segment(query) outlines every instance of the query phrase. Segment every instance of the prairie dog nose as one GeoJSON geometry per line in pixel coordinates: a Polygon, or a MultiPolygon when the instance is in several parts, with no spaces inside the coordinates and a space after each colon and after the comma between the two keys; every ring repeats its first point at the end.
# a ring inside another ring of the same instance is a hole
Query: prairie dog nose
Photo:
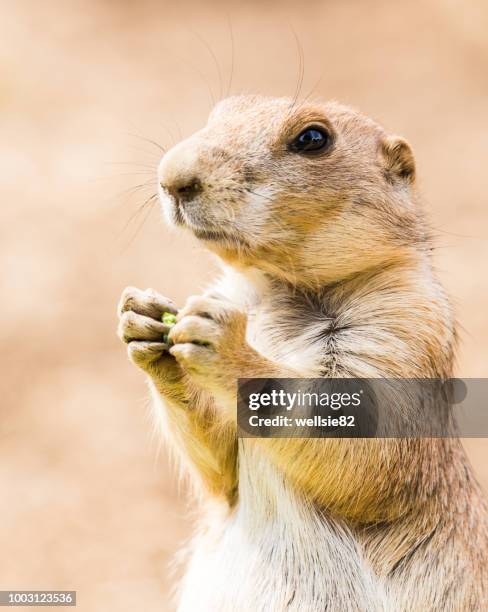
{"type": "Polygon", "coordinates": [[[171,195],[176,199],[182,202],[189,202],[202,191],[202,185],[199,179],[195,177],[182,177],[182,178],[172,183],[161,183],[162,188],[166,190],[171,195]]]}
{"type": "Polygon", "coordinates": [[[195,198],[203,189],[202,182],[198,176],[196,169],[198,160],[195,139],[191,138],[180,143],[167,152],[160,162],[158,175],[161,187],[179,202],[188,202],[195,198]]]}

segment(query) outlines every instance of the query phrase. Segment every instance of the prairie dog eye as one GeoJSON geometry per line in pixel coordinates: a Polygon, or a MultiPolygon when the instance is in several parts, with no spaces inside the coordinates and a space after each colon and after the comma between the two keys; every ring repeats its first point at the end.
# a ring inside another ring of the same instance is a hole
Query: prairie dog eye
{"type": "Polygon", "coordinates": [[[308,127],[292,140],[288,147],[290,151],[307,154],[312,154],[321,152],[327,148],[331,142],[331,136],[322,126],[311,126],[308,127]]]}

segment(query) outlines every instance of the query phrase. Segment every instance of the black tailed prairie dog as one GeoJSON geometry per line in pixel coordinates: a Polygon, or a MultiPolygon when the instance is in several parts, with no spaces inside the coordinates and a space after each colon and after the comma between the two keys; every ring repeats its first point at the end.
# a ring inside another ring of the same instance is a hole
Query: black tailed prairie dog
{"type": "Polygon", "coordinates": [[[204,128],[166,153],[159,167],[160,198],[167,223],[190,231],[221,259],[224,275],[204,295],[189,298],[170,333],[171,347],[162,340],[168,329],[161,321],[162,311],[178,312],[171,301],[152,290],[125,289],[120,304],[120,335],[128,345],[129,358],[147,374],[163,429],[188,474],[201,507],[199,528],[190,550],[179,594],[179,612],[375,612],[488,611],[486,505],[458,439],[236,439],[236,379],[258,377],[451,377],[457,336],[450,303],[432,270],[430,236],[415,193],[415,163],[407,141],[385,133],[375,122],[344,106],[248,96],[228,98],[217,105],[204,128]]]}

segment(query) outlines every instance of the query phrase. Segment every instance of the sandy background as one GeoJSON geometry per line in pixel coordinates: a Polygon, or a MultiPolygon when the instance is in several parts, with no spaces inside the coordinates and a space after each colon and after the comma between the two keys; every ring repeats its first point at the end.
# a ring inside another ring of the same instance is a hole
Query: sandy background
{"type": "MultiPolygon", "coordinates": [[[[315,94],[351,103],[408,138],[415,148],[424,198],[439,236],[438,267],[453,297],[464,331],[458,372],[465,376],[487,376],[488,303],[487,240],[488,6],[483,0],[419,0],[406,3],[330,1],[213,3],[101,1],[31,2],[0,2],[0,263],[1,335],[0,426],[0,589],[77,589],[80,611],[173,611],[169,598],[171,555],[189,533],[190,521],[165,456],[151,436],[143,377],[127,361],[124,349],[115,336],[115,307],[123,286],[153,287],[181,302],[213,276],[214,263],[194,240],[169,234],[155,209],[136,210],[153,191],[153,170],[160,152],[140,135],[168,146],[202,125],[214,98],[228,87],[231,63],[230,21],[236,50],[231,91],[293,95],[297,79],[298,57],[292,27],[302,44],[305,60],[304,95],[318,82],[315,94]],[[136,191],[127,191],[149,179],[151,184],[136,191]]],[[[487,443],[480,440],[468,444],[483,485],[488,486],[487,443]]]]}

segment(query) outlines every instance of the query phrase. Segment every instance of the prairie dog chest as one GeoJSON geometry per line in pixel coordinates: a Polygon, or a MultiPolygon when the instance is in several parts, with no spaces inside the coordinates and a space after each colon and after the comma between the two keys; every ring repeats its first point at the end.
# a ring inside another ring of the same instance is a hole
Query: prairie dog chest
{"type": "Polygon", "coordinates": [[[262,355],[271,361],[284,365],[297,371],[300,376],[320,376],[320,366],[323,356],[323,344],[320,340],[321,327],[326,327],[326,320],[322,323],[307,314],[303,316],[291,305],[283,305],[275,304],[272,300],[266,299],[250,308],[248,312],[248,321],[246,339],[251,346],[262,355]]]}
{"type": "Polygon", "coordinates": [[[224,274],[214,289],[248,314],[246,340],[256,351],[269,360],[289,367],[297,371],[297,376],[312,377],[320,375],[320,365],[323,358],[324,344],[320,333],[327,329],[329,322],[325,316],[314,310],[312,305],[280,288],[275,288],[260,272],[239,273],[227,267],[224,274]]]}

